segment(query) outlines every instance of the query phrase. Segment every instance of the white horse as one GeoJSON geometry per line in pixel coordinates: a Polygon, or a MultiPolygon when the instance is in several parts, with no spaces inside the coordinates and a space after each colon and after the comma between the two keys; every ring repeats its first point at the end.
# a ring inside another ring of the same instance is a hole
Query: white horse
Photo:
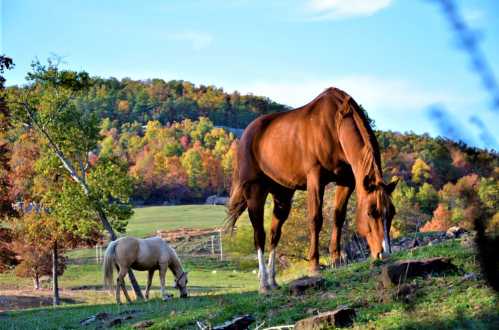
{"type": "Polygon", "coordinates": [[[168,298],[165,291],[165,277],[168,267],[175,277],[175,287],[179,289],[181,298],[188,297],[187,286],[187,272],[184,272],[179,259],[176,253],[165,241],[158,237],[142,239],[131,237],[123,237],[109,243],[105,253],[103,265],[104,277],[104,283],[106,287],[112,288],[113,282],[113,268],[116,267],[118,271],[116,290],[116,298],[118,305],[120,302],[120,286],[128,302],[132,302],[125,287],[124,278],[130,268],[141,271],[148,270],[148,279],[145,296],[148,300],[152,280],[155,270],[159,270],[161,289],[161,294],[164,299],[168,298]]]}

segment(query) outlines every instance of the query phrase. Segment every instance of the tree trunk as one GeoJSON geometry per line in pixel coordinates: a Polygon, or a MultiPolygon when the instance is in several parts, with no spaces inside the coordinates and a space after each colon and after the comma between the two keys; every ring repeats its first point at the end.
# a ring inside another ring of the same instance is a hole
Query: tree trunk
{"type": "Polygon", "coordinates": [[[55,241],[53,246],[52,261],[52,270],[53,292],[53,305],[56,306],[60,304],[59,290],[58,283],[58,252],[57,241],[55,241]]]}
{"type": "Polygon", "coordinates": [[[35,290],[39,290],[40,288],[40,280],[38,274],[36,274],[33,276],[33,280],[34,288],[35,290]]]}

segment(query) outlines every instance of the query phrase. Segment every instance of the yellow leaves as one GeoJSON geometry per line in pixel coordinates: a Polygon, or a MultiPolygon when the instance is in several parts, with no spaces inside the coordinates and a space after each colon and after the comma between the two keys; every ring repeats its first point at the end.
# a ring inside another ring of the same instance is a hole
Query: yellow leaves
{"type": "Polygon", "coordinates": [[[123,113],[128,113],[130,109],[129,108],[129,104],[128,100],[118,100],[117,105],[118,111],[122,112],[123,113]]]}

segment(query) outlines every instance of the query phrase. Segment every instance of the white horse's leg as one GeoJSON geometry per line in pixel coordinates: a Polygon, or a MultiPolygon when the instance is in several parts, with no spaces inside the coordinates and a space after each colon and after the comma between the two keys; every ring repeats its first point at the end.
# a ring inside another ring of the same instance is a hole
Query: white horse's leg
{"type": "Polygon", "coordinates": [[[148,299],[149,299],[149,294],[152,283],[154,272],[156,270],[152,269],[148,271],[148,279],[145,294],[145,298],[148,299]]]}
{"type": "Polygon", "coordinates": [[[160,285],[161,295],[164,301],[171,298],[171,296],[166,294],[165,285],[165,278],[167,270],[167,264],[160,264],[159,272],[160,278],[160,285]]]}
{"type": "Polygon", "coordinates": [[[121,267],[118,276],[118,283],[119,283],[127,301],[127,302],[131,303],[132,302],[130,297],[128,294],[125,284],[124,278],[126,275],[128,271],[125,267],[121,267]]]}
{"type": "Polygon", "coordinates": [[[276,252],[275,250],[271,250],[269,257],[268,266],[268,284],[269,284],[271,288],[278,288],[278,286],[275,279],[276,274],[275,265],[276,252]]]}
{"type": "Polygon", "coordinates": [[[268,278],[267,269],[265,263],[263,251],[260,249],[258,249],[257,252],[259,267],[259,271],[260,289],[263,293],[267,292],[268,288],[268,278]]]}
{"type": "Polygon", "coordinates": [[[116,288],[115,292],[116,300],[117,304],[121,304],[120,296],[121,286],[119,276],[116,280],[116,288]]]}

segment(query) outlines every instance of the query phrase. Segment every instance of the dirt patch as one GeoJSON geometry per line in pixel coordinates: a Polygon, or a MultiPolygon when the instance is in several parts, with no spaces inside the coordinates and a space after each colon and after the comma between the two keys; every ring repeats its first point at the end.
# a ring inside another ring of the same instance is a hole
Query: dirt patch
{"type": "MultiPolygon", "coordinates": [[[[0,313],[2,312],[14,310],[31,308],[48,306],[52,306],[52,292],[49,290],[2,290],[0,293],[0,313]]],[[[63,291],[60,292],[61,298],[61,303],[70,304],[82,303],[83,302],[67,294],[63,291]]]]}

